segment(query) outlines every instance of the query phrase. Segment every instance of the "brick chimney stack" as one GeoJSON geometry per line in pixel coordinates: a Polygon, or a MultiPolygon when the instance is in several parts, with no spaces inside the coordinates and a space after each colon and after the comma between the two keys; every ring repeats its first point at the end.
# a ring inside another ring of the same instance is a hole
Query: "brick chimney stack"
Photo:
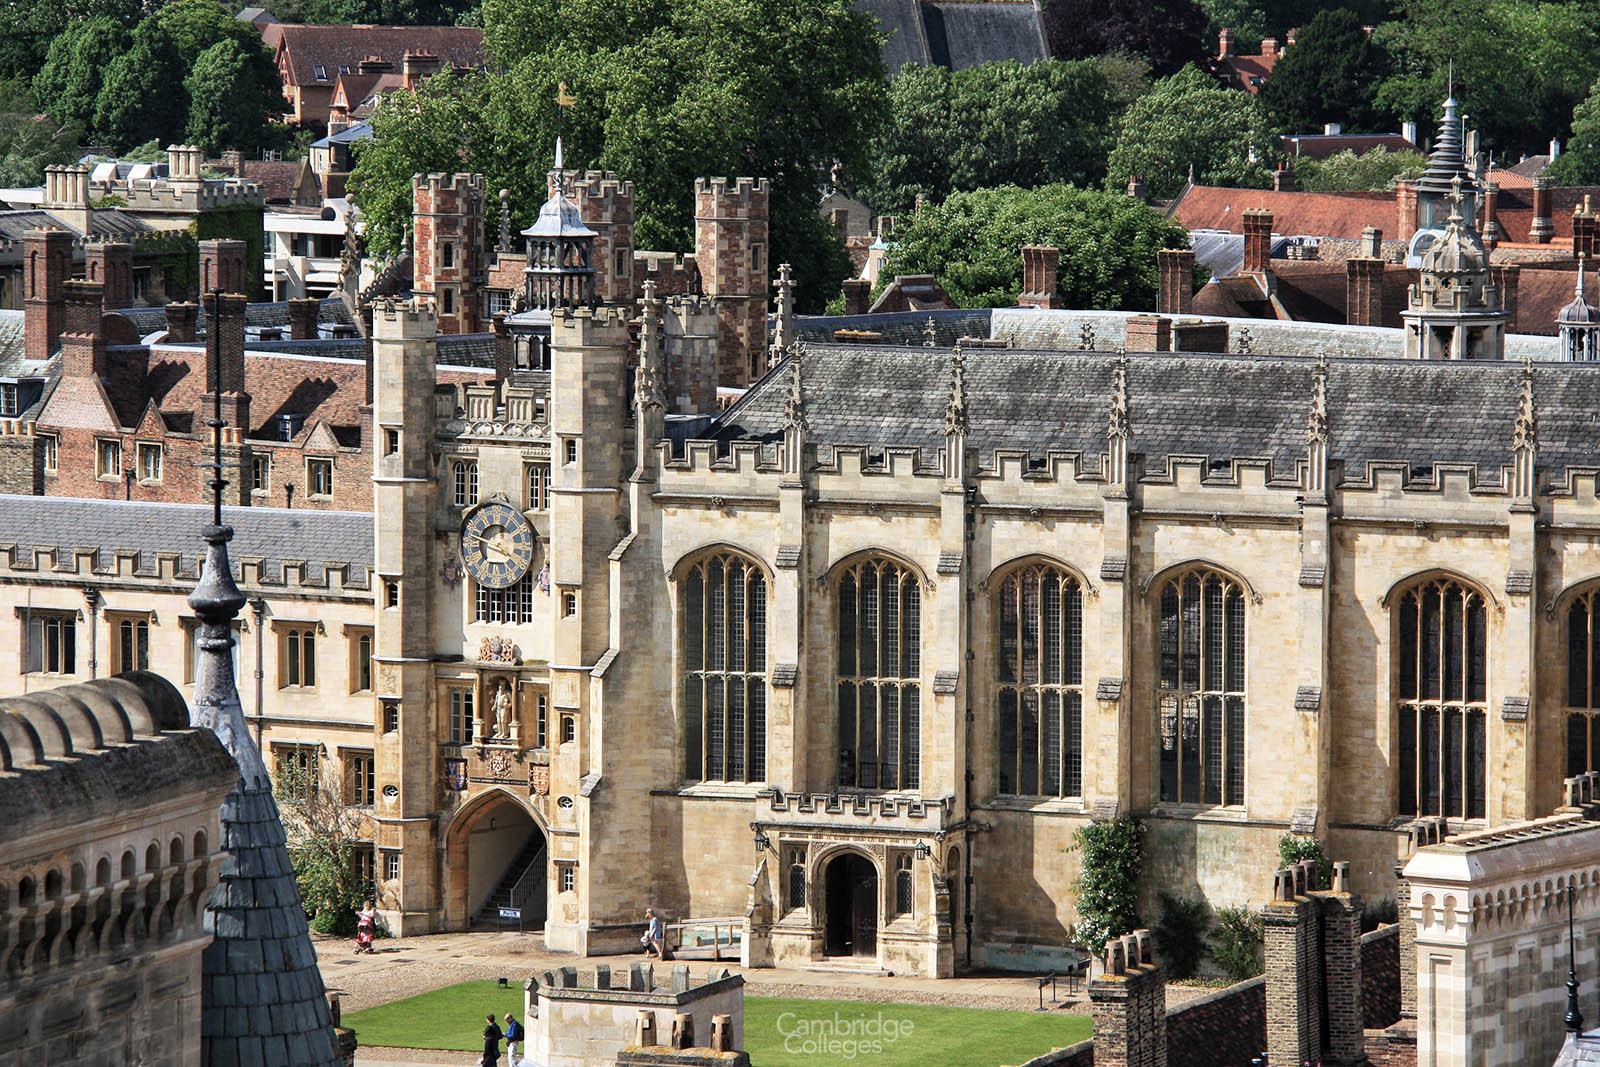
{"type": "Polygon", "coordinates": [[[1396,184],[1396,238],[1402,241],[1409,241],[1417,229],[1419,202],[1418,192],[1414,183],[1401,181],[1396,184]]]}
{"type": "Polygon", "coordinates": [[[103,287],[104,301],[103,310],[108,311],[130,307],[132,303],[132,244],[105,241],[88,244],[85,251],[85,276],[88,281],[100,283],[103,287]]]}
{"type": "Polygon", "coordinates": [[[106,376],[107,370],[104,342],[98,331],[103,301],[102,286],[96,282],[70,280],[63,283],[63,331],[61,335],[62,378],[100,378],[106,376]]]}
{"type": "Polygon", "coordinates": [[[1279,54],[1279,41],[1275,38],[1270,37],[1263,39],[1261,45],[1261,54],[1262,58],[1276,58],[1279,54]]]}
{"type": "Polygon", "coordinates": [[[197,338],[198,305],[192,302],[173,302],[167,304],[165,308],[168,330],[167,341],[174,343],[194,343],[197,338]]]}
{"type": "Polygon", "coordinates": [[[1193,283],[1195,263],[1195,254],[1192,249],[1162,249],[1157,251],[1159,285],[1156,311],[1164,315],[1189,314],[1193,311],[1193,283]]]}
{"type": "Polygon", "coordinates": [[[1165,980],[1153,961],[1151,939],[1148,930],[1139,930],[1106,943],[1104,973],[1090,981],[1088,990],[1093,1020],[1095,1067],[1167,1067],[1165,980]]]}
{"type": "Polygon", "coordinates": [[[1317,902],[1310,897],[1317,876],[1315,862],[1308,861],[1275,872],[1272,900],[1263,906],[1268,1062],[1274,1064],[1318,1063],[1322,1057],[1320,937],[1317,902]]]}
{"type": "Polygon", "coordinates": [[[1497,244],[1505,239],[1505,234],[1497,219],[1499,186],[1493,182],[1485,182],[1483,188],[1483,202],[1482,217],[1480,221],[1480,234],[1486,247],[1491,251],[1497,244]]]}
{"type": "Polygon", "coordinates": [[[1349,890],[1350,865],[1346,862],[1335,863],[1331,890],[1314,894],[1320,909],[1322,942],[1321,947],[1324,987],[1326,1044],[1322,1062],[1330,1067],[1352,1067],[1365,1063],[1361,933],[1362,898],[1349,890]]]}
{"type": "Polygon", "coordinates": [[[1363,256],[1346,260],[1347,287],[1346,302],[1347,324],[1361,326],[1381,326],[1384,320],[1383,291],[1385,264],[1383,259],[1363,256]]]}
{"type": "Polygon", "coordinates": [[[288,302],[288,314],[291,340],[309,340],[317,338],[321,301],[313,297],[291,298],[288,302]]]}
{"type": "Polygon", "coordinates": [[[1055,247],[1030,245],[1022,247],[1021,253],[1023,264],[1023,285],[1018,300],[1020,306],[1051,309],[1064,307],[1064,303],[1057,291],[1059,250],[1055,247]]]}
{"type": "Polygon", "coordinates": [[[1551,208],[1551,195],[1552,179],[1543,176],[1533,178],[1532,209],[1533,218],[1530,227],[1529,237],[1531,242],[1543,244],[1551,242],[1554,232],[1551,208]]]}
{"type": "Polygon", "coordinates": [[[209,239],[199,242],[200,274],[200,292],[205,295],[213,289],[221,289],[224,293],[246,294],[246,243],[238,240],[209,239]]]}
{"type": "Polygon", "coordinates": [[[63,286],[70,272],[72,237],[66,230],[29,230],[23,236],[25,333],[25,358],[38,361],[47,360],[55,348],[64,327],[63,286]]]}
{"type": "Polygon", "coordinates": [[[412,52],[408,51],[402,58],[402,86],[408,90],[414,90],[424,81],[440,70],[443,61],[438,56],[424,51],[412,52]]]}
{"type": "Polygon", "coordinates": [[[1267,273],[1270,269],[1271,238],[1274,215],[1264,208],[1244,210],[1242,217],[1244,240],[1244,256],[1241,271],[1245,273],[1267,273]]]}
{"type": "Polygon", "coordinates": [[[242,293],[214,294],[207,293],[203,298],[207,312],[207,330],[215,333],[218,354],[217,363],[217,378],[208,382],[208,391],[202,402],[209,413],[213,391],[221,390],[222,417],[227,424],[247,433],[250,429],[249,412],[251,398],[245,389],[245,371],[244,360],[246,311],[247,299],[242,293]]]}
{"type": "Polygon", "coordinates": [[[842,284],[844,300],[844,315],[862,315],[867,313],[869,306],[871,287],[871,282],[865,279],[846,279],[842,284]]]}
{"type": "Polygon", "coordinates": [[[1231,57],[1234,53],[1235,34],[1231,28],[1222,28],[1219,33],[1218,58],[1224,58],[1231,57]]]}

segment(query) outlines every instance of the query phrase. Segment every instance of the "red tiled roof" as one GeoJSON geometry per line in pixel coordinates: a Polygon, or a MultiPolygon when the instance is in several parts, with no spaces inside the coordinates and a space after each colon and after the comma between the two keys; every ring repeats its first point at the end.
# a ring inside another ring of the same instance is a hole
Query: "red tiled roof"
{"type": "Polygon", "coordinates": [[[1233,55],[1219,58],[1215,61],[1219,68],[1227,72],[1231,84],[1253,94],[1258,92],[1261,84],[1269,75],[1281,55],[1267,55],[1233,55]]]}
{"type": "Polygon", "coordinates": [[[482,28],[438,26],[309,25],[272,26],[263,36],[275,49],[280,68],[286,71],[286,81],[292,85],[332,84],[339,77],[341,65],[355,72],[364,58],[378,57],[400,68],[406,52],[426,52],[438,57],[443,63],[464,68],[480,67],[484,64],[482,28]],[[324,78],[316,78],[315,66],[322,66],[324,78]],[[271,40],[273,30],[279,31],[277,42],[271,40]]]}
{"type": "Polygon", "coordinates": [[[291,161],[247,161],[243,163],[243,178],[260,184],[266,200],[269,204],[294,202],[296,189],[303,168],[308,169],[308,164],[303,160],[291,161]]]}
{"type": "Polygon", "coordinates": [[[1576,283],[1576,260],[1536,265],[1523,264],[1518,272],[1517,293],[1518,312],[1514,332],[1550,335],[1555,334],[1555,321],[1560,310],[1573,299],[1576,283]]]}
{"type": "MultiPolygon", "coordinates": [[[[337,428],[362,426],[361,408],[365,401],[365,364],[349,360],[308,360],[303,357],[247,352],[245,356],[245,387],[251,398],[251,420],[255,425],[248,436],[271,436],[273,417],[280,414],[304,414],[307,420],[296,440],[301,441],[321,421],[337,428]]],[[[148,383],[150,398],[165,412],[188,412],[200,410],[206,386],[206,351],[202,348],[154,346],[150,352],[148,383]]]]}
{"type": "Polygon", "coordinates": [[[1242,232],[1241,215],[1246,210],[1264,208],[1274,214],[1273,231],[1280,234],[1359,238],[1364,227],[1371,226],[1393,233],[1396,220],[1395,196],[1389,192],[1318,193],[1268,191],[1201,186],[1193,186],[1171,209],[1170,217],[1189,229],[1214,229],[1237,233],[1242,232]]]}

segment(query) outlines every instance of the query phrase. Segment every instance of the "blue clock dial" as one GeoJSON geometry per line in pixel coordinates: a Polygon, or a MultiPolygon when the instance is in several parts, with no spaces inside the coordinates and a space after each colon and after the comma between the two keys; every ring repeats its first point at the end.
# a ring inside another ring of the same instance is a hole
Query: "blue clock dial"
{"type": "Polygon", "coordinates": [[[461,531],[461,555],[463,566],[475,582],[484,588],[503,589],[517,583],[528,571],[533,560],[534,537],[532,528],[524,516],[512,506],[501,502],[489,502],[479,507],[467,516],[461,531]]]}

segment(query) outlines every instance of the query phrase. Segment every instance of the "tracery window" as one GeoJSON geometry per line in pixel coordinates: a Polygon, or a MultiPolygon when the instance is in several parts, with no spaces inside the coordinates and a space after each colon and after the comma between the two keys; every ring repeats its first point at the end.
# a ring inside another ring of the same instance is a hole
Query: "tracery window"
{"type": "Polygon", "coordinates": [[[1566,776],[1572,776],[1596,769],[1600,746],[1600,737],[1596,721],[1600,716],[1600,586],[1595,586],[1574,598],[1567,611],[1567,667],[1566,776]]]}
{"type": "Polygon", "coordinates": [[[1401,595],[1397,623],[1399,812],[1403,814],[1472,818],[1485,818],[1486,695],[1487,675],[1485,600],[1481,593],[1462,583],[1445,577],[1424,580],[1401,595]]]}
{"type": "Polygon", "coordinates": [[[686,730],[686,777],[691,780],[755,782],[765,780],[767,679],[766,625],[767,585],[761,568],[732,552],[715,552],[692,564],[685,578],[681,621],[685,660],[684,707],[686,730]]]}
{"type": "Polygon", "coordinates": [[[838,581],[836,696],[837,702],[839,785],[846,788],[916,790],[920,784],[920,587],[917,577],[906,567],[885,558],[867,558],[845,568],[838,581]]]}
{"type": "Polygon", "coordinates": [[[1082,791],[1082,600],[1080,584],[1068,571],[1047,564],[1032,564],[1009,573],[1000,584],[995,601],[997,632],[995,673],[1000,755],[999,793],[1013,795],[1080,796],[1082,791]]]}
{"type": "Polygon", "coordinates": [[[1245,712],[1245,595],[1239,583],[1214,570],[1198,568],[1174,576],[1161,586],[1159,605],[1159,679],[1160,779],[1161,801],[1187,804],[1238,805],[1244,804],[1245,712]]]}

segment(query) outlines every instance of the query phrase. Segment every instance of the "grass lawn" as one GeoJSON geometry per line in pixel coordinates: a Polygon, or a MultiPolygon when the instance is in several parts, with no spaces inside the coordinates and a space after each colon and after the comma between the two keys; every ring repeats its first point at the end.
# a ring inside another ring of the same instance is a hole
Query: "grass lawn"
{"type": "MultiPolygon", "coordinates": [[[[996,1067],[1019,1064],[1054,1047],[1072,1044],[1091,1036],[1088,1017],[869,1002],[746,997],[744,1038],[754,1067],[860,1061],[873,1067],[924,1067],[928,1064],[960,1064],[964,1067],[996,1067]]],[[[344,1024],[357,1030],[360,1045],[479,1051],[483,1016],[492,1011],[499,1020],[506,1012],[521,1013],[521,989],[500,989],[492,979],[466,982],[366,1010],[344,1013],[344,1024]]]]}

